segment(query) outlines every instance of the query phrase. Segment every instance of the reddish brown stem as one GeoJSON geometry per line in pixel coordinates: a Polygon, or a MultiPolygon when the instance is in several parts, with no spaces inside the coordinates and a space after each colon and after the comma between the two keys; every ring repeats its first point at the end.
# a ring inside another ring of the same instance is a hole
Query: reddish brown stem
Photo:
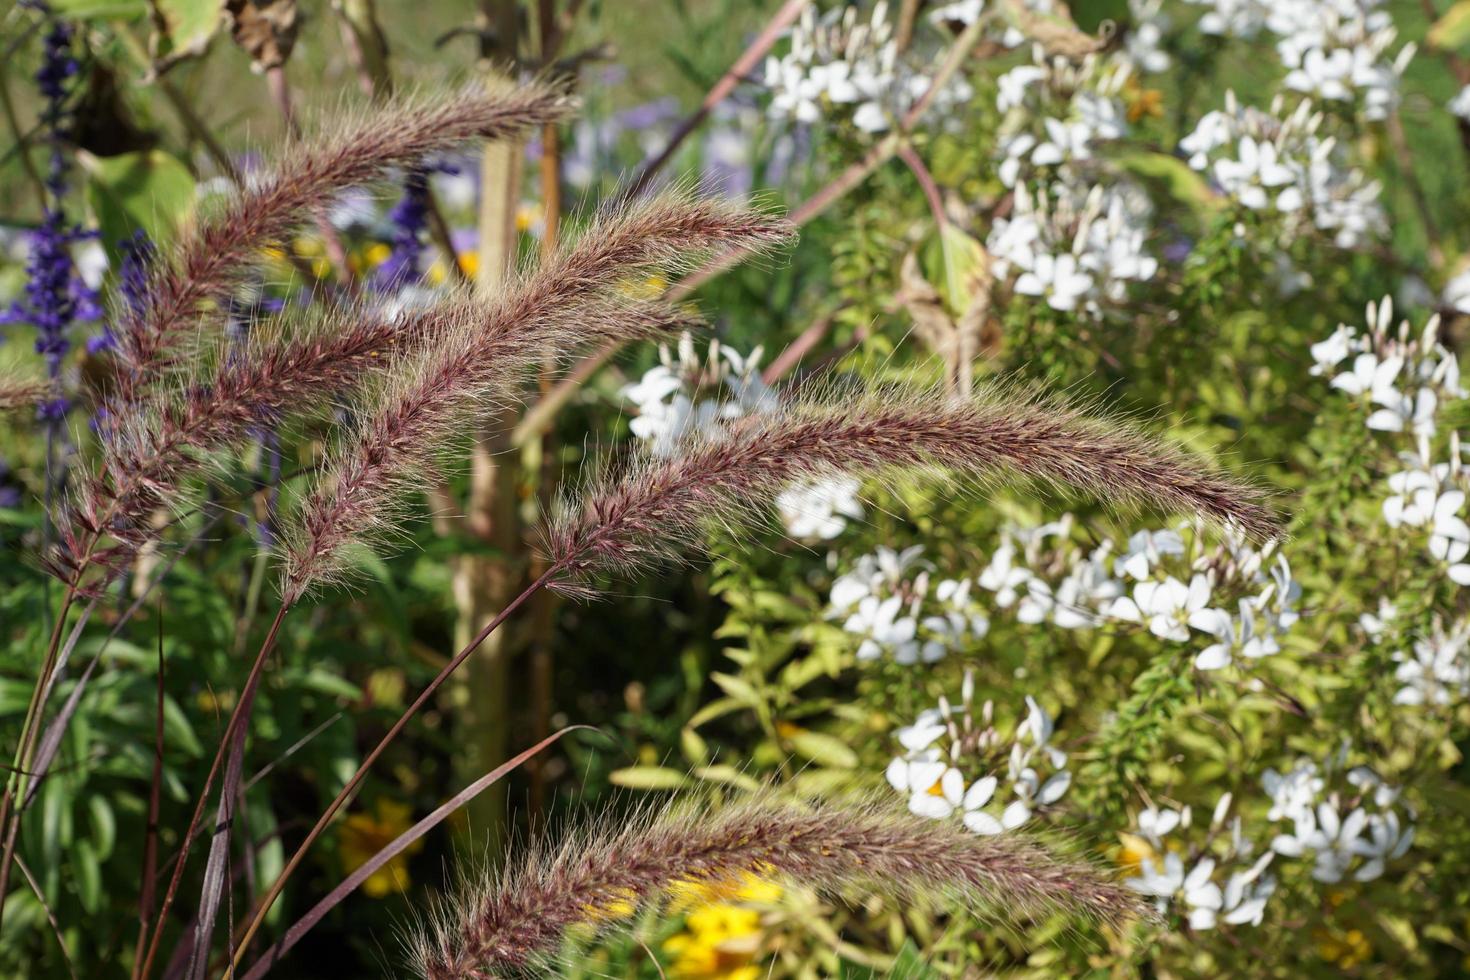
{"type": "Polygon", "coordinates": [[[224,980],[234,976],[252,939],[287,881],[334,817],[366,777],[367,772],[417,713],[433,696],[444,683],[504,621],[563,570],[560,565],[553,565],[498,613],[439,673],[420,693],[363,761],[350,779],[329,805],[287,863],[279,876],[258,904],[249,925],[242,936],[224,980]]]}

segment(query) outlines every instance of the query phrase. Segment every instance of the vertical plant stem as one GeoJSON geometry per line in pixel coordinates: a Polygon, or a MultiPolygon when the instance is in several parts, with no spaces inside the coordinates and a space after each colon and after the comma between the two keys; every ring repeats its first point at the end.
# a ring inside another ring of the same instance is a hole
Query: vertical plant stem
{"type": "Polygon", "coordinates": [[[164,729],[165,668],[163,648],[163,616],[160,602],[158,620],[158,673],[156,691],[154,759],[150,788],[142,872],[142,883],[139,902],[139,930],[131,976],[135,980],[140,977],[156,887],[158,835],[163,767],[164,729]]]}
{"type": "MultiPolygon", "coordinates": [[[[256,657],[241,693],[230,716],[200,793],[189,824],[182,838],[180,849],[156,921],[139,977],[147,978],[157,953],[169,912],[176,897],[192,844],[203,817],[215,779],[228,754],[232,754],[237,728],[248,728],[248,717],[253,704],[253,697],[266,661],[273,647],[283,621],[291,606],[282,604],[256,657]]],[[[208,936],[201,930],[195,937],[195,942],[208,946],[208,936]]],[[[229,827],[216,826],[215,833],[228,835],[229,827]]]]}
{"type": "MultiPolygon", "coordinates": [[[[539,742],[549,734],[553,681],[553,640],[556,597],[551,590],[543,590],[533,599],[529,627],[529,655],[532,740],[539,742]]],[[[543,220],[541,251],[543,260],[551,260],[560,244],[561,208],[561,152],[559,127],[553,124],[542,128],[542,151],[539,167],[543,220]]],[[[547,513],[555,491],[556,475],[554,463],[557,449],[554,430],[548,429],[540,440],[537,473],[537,497],[543,511],[547,513]]],[[[563,32],[558,29],[555,0],[538,0],[539,53],[542,64],[548,64],[558,55],[563,32]]],[[[529,758],[527,768],[530,782],[529,817],[534,821],[543,813],[545,798],[545,770],[541,756],[536,754],[529,758]]],[[[538,378],[538,394],[543,397],[554,383],[555,361],[549,357],[543,365],[538,378]]],[[[533,549],[529,574],[535,579],[545,572],[547,562],[533,549]]]]}
{"type": "Polygon", "coordinates": [[[53,626],[41,669],[26,712],[12,770],[7,777],[5,792],[0,798],[0,828],[4,828],[5,839],[0,855],[0,923],[3,923],[5,905],[9,886],[10,870],[15,853],[23,807],[19,805],[44,709],[44,700],[51,687],[50,678],[58,656],[68,614],[77,594],[75,585],[69,583],[53,626]]]}
{"type": "Polygon", "coordinates": [[[484,625],[420,693],[362,762],[352,776],[328,806],[259,903],[237,946],[231,965],[225,974],[225,980],[229,980],[238,968],[246,950],[290,876],[300,864],[306,853],[366,777],[367,772],[419,711],[438,691],[441,687],[498,629],[519,608],[547,585],[561,570],[561,566],[553,566],[522,591],[484,625]]]}
{"type": "MultiPolygon", "coordinates": [[[[488,546],[487,553],[468,553],[457,559],[452,586],[457,608],[455,643],[463,647],[481,623],[510,600],[524,580],[526,565],[517,496],[521,477],[518,454],[512,451],[507,431],[512,417],[508,409],[481,430],[472,449],[469,493],[464,509],[469,531],[488,546]]],[[[449,691],[446,698],[458,733],[454,767],[455,779],[468,782],[503,759],[508,741],[508,664],[512,645],[502,632],[481,646],[449,691]]],[[[479,226],[479,262],[474,286],[483,297],[493,297],[502,289],[515,265],[518,240],[515,216],[520,196],[523,149],[518,142],[502,141],[485,146],[482,157],[479,226]]],[[[496,65],[513,62],[518,53],[518,5],[512,0],[481,0],[480,12],[486,31],[495,40],[481,49],[491,84],[502,84],[496,65]]],[[[492,842],[503,831],[504,787],[496,787],[470,805],[468,825],[491,835],[492,842]]]]}

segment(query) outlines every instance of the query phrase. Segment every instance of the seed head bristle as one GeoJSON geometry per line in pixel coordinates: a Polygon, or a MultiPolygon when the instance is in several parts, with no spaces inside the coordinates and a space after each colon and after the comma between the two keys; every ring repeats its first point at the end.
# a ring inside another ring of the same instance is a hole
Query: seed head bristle
{"type": "Polygon", "coordinates": [[[1259,540],[1279,532],[1279,524],[1263,504],[1260,489],[1211,471],[1184,454],[1132,429],[1048,400],[1017,397],[1015,390],[998,389],[958,403],[933,392],[891,388],[873,392],[835,391],[794,396],[775,409],[731,421],[685,443],[669,458],[642,453],[587,488],[579,503],[566,504],[544,532],[549,556],[566,577],[556,586],[570,593],[586,589],[588,576],[602,571],[626,574],[651,561],[678,557],[680,550],[699,541],[712,523],[736,526],[747,523],[793,482],[840,474],[884,477],[935,469],[980,484],[1009,478],[1087,494],[1112,507],[1144,505],[1232,524],[1259,540]]]}
{"type": "Polygon", "coordinates": [[[118,334],[125,386],[148,383],[171,362],[174,346],[191,330],[205,300],[228,291],[247,268],[259,263],[262,248],[279,244],[347,188],[381,179],[393,169],[477,139],[503,139],[558,121],[573,111],[574,102],[559,85],[532,83],[516,86],[467,88],[453,96],[421,94],[404,96],[289,150],[269,174],[234,193],[219,211],[186,234],[171,257],[153,262],[144,303],[123,317],[118,334]]]}
{"type": "Polygon", "coordinates": [[[906,901],[924,898],[1014,920],[1063,912],[1111,924],[1151,915],[1139,896],[1090,864],[1060,858],[1038,844],[1017,835],[979,836],[956,825],[918,817],[882,803],[827,802],[803,805],[760,794],[752,799],[697,810],[671,810],[620,821],[618,825],[568,835],[556,851],[535,851],[446,910],[412,943],[414,966],[426,980],[462,980],[523,970],[547,957],[568,927],[580,924],[605,925],[677,887],[733,890],[750,877],[788,880],[833,894],[855,886],[906,901]]]}
{"type": "Polygon", "coordinates": [[[621,288],[631,276],[725,248],[759,249],[783,238],[789,230],[782,220],[751,209],[700,199],[666,194],[598,219],[575,243],[512,282],[483,315],[466,318],[459,329],[407,365],[373,401],[362,427],[334,453],[319,484],[306,501],[287,553],[286,596],[293,600],[314,584],[337,578],[348,566],[351,550],[365,539],[391,532],[407,489],[424,486],[446,448],[518,394],[518,381],[548,356],[561,357],[589,343],[629,340],[664,334],[689,322],[689,314],[661,302],[636,300],[621,288]]]}

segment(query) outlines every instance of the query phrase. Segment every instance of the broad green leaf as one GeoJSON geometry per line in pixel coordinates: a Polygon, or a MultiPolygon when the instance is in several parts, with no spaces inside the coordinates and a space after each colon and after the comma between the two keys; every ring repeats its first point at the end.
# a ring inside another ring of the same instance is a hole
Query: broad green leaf
{"type": "Polygon", "coordinates": [[[681,748],[686,759],[690,764],[698,766],[706,765],[710,759],[709,749],[705,739],[701,736],[691,727],[684,727],[680,733],[681,748]]]}
{"type": "Polygon", "coordinates": [[[117,837],[116,819],[109,801],[101,795],[90,794],[87,801],[92,831],[92,839],[95,845],[97,857],[101,860],[105,860],[111,855],[117,837]]]}
{"type": "Polygon", "coordinates": [[[730,765],[719,765],[696,768],[693,772],[697,778],[735,787],[748,792],[756,792],[760,787],[760,783],[754,778],[730,765]]]}
{"type": "Polygon", "coordinates": [[[716,672],[711,674],[711,678],[726,694],[747,706],[754,708],[759,708],[764,704],[764,700],[754,687],[748,682],[740,678],[724,673],[716,672]]]}
{"type": "Polygon", "coordinates": [[[72,852],[78,897],[84,909],[90,913],[96,913],[102,906],[102,888],[100,862],[92,840],[82,840],[72,852]]]}
{"type": "Polygon", "coordinates": [[[166,61],[174,61],[203,52],[220,26],[222,18],[222,0],[150,0],[158,13],[156,19],[161,23],[165,40],[166,61]]]}
{"type": "Polygon", "coordinates": [[[1470,0],[1459,0],[1444,13],[1431,27],[1426,36],[1426,41],[1431,47],[1443,50],[1459,48],[1470,42],[1470,0]]]}
{"type": "Polygon", "coordinates": [[[683,772],[669,768],[654,766],[634,766],[613,771],[608,778],[613,784],[629,788],[647,790],[666,790],[682,788],[687,784],[688,778],[683,772]]]}
{"type": "Polygon", "coordinates": [[[858,756],[846,743],[832,735],[801,729],[788,735],[787,739],[797,753],[810,760],[831,768],[848,769],[855,768],[858,763],[858,756]]]}
{"type": "Polygon", "coordinates": [[[148,6],[146,0],[50,0],[50,8],[58,15],[70,20],[94,20],[137,19],[148,14],[148,6]]]}
{"type": "Polygon", "coordinates": [[[1204,177],[1188,165],[1186,161],[1165,153],[1141,150],[1110,155],[1110,159],[1120,170],[1139,179],[1156,183],[1172,198],[1196,211],[1201,212],[1216,209],[1223,203],[1221,198],[1212,192],[1204,177]]]}
{"type": "Polygon", "coordinates": [[[111,250],[141,229],[155,243],[171,239],[175,230],[191,213],[195,197],[195,181],[189,170],[175,158],[160,150],[147,150],[103,158],[82,151],[76,156],[87,174],[86,197],[101,232],[104,246],[111,250]]]}
{"type": "Polygon", "coordinates": [[[925,961],[922,954],[912,939],[907,939],[895,958],[890,974],[891,980],[938,980],[940,975],[925,961]]]}
{"type": "MultiPolygon", "coordinates": [[[[733,698],[726,697],[718,699],[707,704],[696,713],[688,722],[688,727],[697,728],[710,721],[740,709],[745,706],[739,701],[733,698]]],[[[23,700],[20,706],[23,711],[25,702],[23,700]]]]}

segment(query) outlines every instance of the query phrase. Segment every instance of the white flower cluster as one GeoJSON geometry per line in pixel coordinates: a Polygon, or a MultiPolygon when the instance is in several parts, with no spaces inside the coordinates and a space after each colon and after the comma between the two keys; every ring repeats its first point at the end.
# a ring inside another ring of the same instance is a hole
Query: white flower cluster
{"type": "Polygon", "coordinates": [[[1071,542],[1071,516],[1028,530],[1009,529],[977,584],[995,593],[996,604],[1002,608],[1016,607],[1018,620],[1027,623],[1051,622],[1063,628],[1089,628],[1106,622],[1141,623],[1158,639],[1189,643],[1197,631],[1213,640],[1194,657],[1195,668],[1207,671],[1247,663],[1279,652],[1281,638],[1297,623],[1300,591],[1284,555],[1276,554],[1274,543],[1258,550],[1233,537],[1214,550],[1189,557],[1182,534],[1174,530],[1142,531],[1133,534],[1121,552],[1109,541],[1088,552],[1071,542]],[[1235,598],[1236,612],[1215,605],[1229,597],[1235,598]]]}
{"type": "Polygon", "coordinates": [[[1286,242],[1311,226],[1330,235],[1340,248],[1355,248],[1381,232],[1386,224],[1378,199],[1382,186],[1341,161],[1336,138],[1319,135],[1325,118],[1305,99],[1288,115],[1283,115],[1283,99],[1278,95],[1267,112],[1239,105],[1232,91],[1227,94],[1224,110],[1211,111],[1201,118],[1194,131],[1179,142],[1193,168],[1210,176],[1223,192],[1247,209],[1279,215],[1283,220],[1282,237],[1286,242]]]}
{"type": "MultiPolygon", "coordinates": [[[[810,125],[837,117],[847,118],[858,130],[871,134],[885,132],[930,88],[931,80],[911,53],[901,55],[895,42],[887,3],[879,0],[866,21],[859,21],[856,6],[840,4],[819,17],[815,4],[808,5],[790,34],[790,49],[783,57],[767,57],[762,84],[771,92],[770,115],[810,125]]],[[[967,103],[974,92],[959,72],[935,95],[933,117],[944,120],[947,109],[967,103]]]]}
{"type": "Polygon", "coordinates": [[[1391,296],[1367,307],[1367,331],[1340,324],[1331,336],[1311,346],[1315,375],[1332,375],[1332,387],[1354,397],[1362,405],[1369,429],[1405,435],[1411,440],[1400,456],[1406,467],[1387,478],[1388,492],[1382,510],[1389,527],[1426,529],[1429,555],[1444,566],[1446,575],[1457,584],[1470,586],[1470,526],[1462,516],[1466,501],[1464,487],[1470,474],[1461,458],[1458,433],[1451,433],[1446,462],[1435,462],[1430,443],[1438,430],[1438,412],[1447,401],[1468,397],[1461,384],[1457,356],[1439,341],[1439,316],[1431,316],[1419,336],[1411,337],[1408,321],[1401,321],[1396,331],[1392,331],[1393,307],[1391,296]]]}
{"type": "Polygon", "coordinates": [[[843,629],[861,639],[856,655],[861,661],[887,656],[901,664],[932,663],[986,635],[990,623],[970,596],[971,584],[968,579],[938,581],[931,593],[929,570],[921,560],[922,546],[914,546],[899,552],[881,547],[873,554],[860,557],[855,568],[836,579],[831,588],[826,617],[843,620],[843,629]]]}
{"type": "Polygon", "coordinates": [[[995,221],[985,244],[994,261],[993,272],[999,278],[1019,269],[1013,290],[1018,294],[1043,298],[1051,308],[1061,311],[1081,310],[1097,317],[1105,305],[1125,301],[1129,283],[1152,280],[1158,269],[1158,262],[1145,248],[1152,208],[1146,195],[1132,183],[1121,182],[1080,191],[1060,180],[1047,189],[1032,191],[1023,184],[1015,187],[1013,213],[995,221]]]}
{"type": "Polygon", "coordinates": [[[773,408],[777,396],[763,380],[759,370],[763,349],[759,346],[744,356],[712,339],[705,359],[698,358],[691,335],[684,333],[677,346],[677,361],[666,345],[660,347],[660,364],[647,371],[637,383],[625,386],[620,393],[637,407],[638,414],[629,426],[636,436],[651,443],[654,453],[667,456],[688,436],[710,430],[723,420],[773,408]]]}
{"type": "MultiPolygon", "coordinates": [[[[1467,397],[1461,385],[1457,356],[1439,341],[1440,317],[1431,315],[1419,337],[1411,337],[1408,320],[1401,321],[1396,332],[1391,332],[1393,317],[1393,297],[1385,296],[1381,303],[1368,303],[1366,332],[1342,323],[1324,340],[1310,346],[1314,375],[1332,375],[1331,386],[1359,400],[1366,412],[1366,426],[1377,431],[1408,433],[1425,440],[1437,434],[1437,412],[1444,401],[1467,397]]],[[[1384,509],[1395,527],[1403,515],[1400,503],[1384,509]]],[[[1406,491],[1397,489],[1394,496],[1403,497],[1406,491]]]]}
{"type": "Polygon", "coordinates": [[[1143,895],[1153,898],[1161,914],[1172,906],[1185,915],[1192,930],[1210,930],[1222,923],[1230,925],[1260,925],[1267,900],[1275,892],[1276,880],[1265,873],[1275,856],[1270,850],[1253,860],[1254,845],[1242,833],[1240,816],[1228,820],[1232,797],[1228,792],[1216,803],[1205,840],[1188,849],[1177,838],[1192,827],[1191,808],[1174,809],[1152,806],[1139,813],[1135,830],[1124,837],[1128,850],[1138,857],[1139,875],[1126,880],[1124,884],[1143,895]]]}
{"type": "Polygon", "coordinates": [[[1023,825],[1064,797],[1072,781],[1065,752],[1051,744],[1054,720],[1031,696],[1026,698],[1028,713],[1005,739],[993,724],[994,702],[985,701],[977,719],[973,710],[974,681],[968,670],[963,681],[961,703],[957,711],[942,697],[938,707],[921,712],[913,725],[898,730],[896,735],[905,752],[890,762],[885,775],[892,788],[907,795],[912,813],[941,820],[957,816],[971,832],[982,835],[996,835],[1023,825]]]}
{"type": "Polygon", "coordinates": [[[1088,183],[1068,170],[1068,164],[1091,159],[1097,143],[1123,138],[1128,132],[1126,112],[1119,94],[1131,74],[1131,65],[1091,54],[1076,62],[1063,57],[1048,57],[1039,44],[1032,48],[1032,63],[1018,66],[998,77],[997,109],[1004,117],[999,132],[1002,161],[997,171],[1002,183],[1011,188],[1034,172],[1060,170],[1062,178],[1082,188],[1088,183]]]}
{"type": "MultiPolygon", "coordinates": [[[[691,336],[684,334],[677,345],[677,360],[666,346],[660,349],[661,363],[645,373],[637,383],[625,386],[621,394],[636,406],[638,413],[629,425],[635,436],[651,444],[653,453],[667,456],[685,439],[711,430],[722,421],[769,409],[776,404],[776,395],[763,379],[759,369],[763,348],[757,347],[747,356],[711,340],[705,359],[697,356],[691,336]]],[[[858,499],[859,481],[836,474],[831,477],[797,482],[776,497],[777,511],[791,536],[802,539],[832,539],[844,531],[848,519],[861,519],[865,514],[858,499]]]]}
{"type": "Polygon", "coordinates": [[[1448,633],[1439,622],[1430,636],[1414,643],[1412,652],[1400,650],[1394,654],[1396,680],[1403,685],[1394,697],[1395,704],[1446,706],[1470,695],[1470,657],[1466,654],[1470,646],[1470,626],[1462,622],[1448,633]]]}
{"type": "Polygon", "coordinates": [[[1416,49],[1408,43],[1394,57],[1388,53],[1398,34],[1381,0],[1191,0],[1212,8],[1199,22],[1204,33],[1252,38],[1264,28],[1277,36],[1276,51],[1287,71],[1284,87],[1324,100],[1356,103],[1368,120],[1383,120],[1398,102],[1399,79],[1416,49]]]}
{"type": "Polygon", "coordinates": [[[1399,790],[1388,785],[1368,767],[1360,766],[1342,771],[1342,762],[1347,753],[1346,745],[1323,774],[1312,760],[1302,760],[1287,774],[1269,768],[1262,777],[1262,787],[1273,803],[1267,818],[1274,822],[1291,822],[1292,832],[1279,834],[1271,841],[1271,851],[1288,858],[1312,858],[1314,880],[1333,885],[1347,878],[1364,883],[1382,876],[1388,862],[1404,855],[1414,839],[1414,811],[1399,805],[1399,790]],[[1330,784],[1341,784],[1331,792],[1323,793],[1330,784]]]}

